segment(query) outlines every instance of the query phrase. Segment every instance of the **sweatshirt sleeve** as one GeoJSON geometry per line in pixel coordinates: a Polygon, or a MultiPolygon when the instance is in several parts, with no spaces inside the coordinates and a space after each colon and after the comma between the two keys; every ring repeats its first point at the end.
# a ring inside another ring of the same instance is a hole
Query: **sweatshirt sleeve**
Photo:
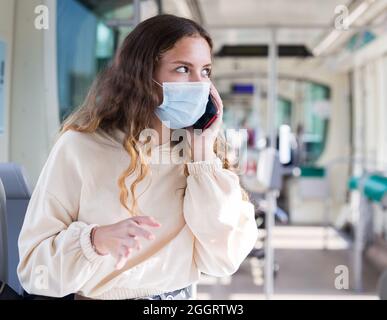
{"type": "Polygon", "coordinates": [[[93,276],[99,265],[106,258],[97,254],[92,247],[90,239],[90,231],[95,225],[77,221],[80,197],[82,189],[82,178],[79,155],[76,145],[75,133],[65,132],[59,139],[54,146],[42,170],[30,200],[21,232],[18,240],[20,260],[17,271],[21,283],[27,293],[55,297],[62,297],[76,292],[82,289],[83,285],[93,276]]]}
{"type": "Polygon", "coordinates": [[[238,176],[229,170],[222,168],[221,160],[217,158],[211,161],[187,163],[189,173],[184,201],[184,217],[195,238],[194,258],[199,270],[204,273],[214,276],[224,276],[233,274],[254,247],[258,236],[258,231],[254,215],[254,209],[251,203],[243,200],[238,176]]]}

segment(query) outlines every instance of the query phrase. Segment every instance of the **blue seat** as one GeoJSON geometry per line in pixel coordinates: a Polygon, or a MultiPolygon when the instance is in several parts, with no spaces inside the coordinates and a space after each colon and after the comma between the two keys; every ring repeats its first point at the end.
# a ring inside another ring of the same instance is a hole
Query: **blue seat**
{"type": "Polygon", "coordinates": [[[19,262],[18,239],[20,231],[22,227],[25,215],[31,195],[31,190],[26,177],[24,169],[20,165],[13,163],[0,163],[0,177],[5,193],[5,202],[3,198],[0,223],[3,244],[3,249],[1,253],[4,257],[1,258],[1,269],[5,277],[5,281],[18,295],[23,295],[23,289],[19,281],[17,274],[17,266],[19,262]]]}
{"type": "Polygon", "coordinates": [[[379,298],[382,300],[387,300],[387,271],[386,269],[380,278],[378,284],[378,290],[379,298]]]}
{"type": "MultiPolygon", "coordinates": [[[[365,196],[370,200],[375,202],[380,203],[384,206],[387,206],[386,200],[387,190],[387,177],[382,176],[380,175],[374,174],[369,176],[365,178],[363,190],[365,196]]],[[[359,177],[351,177],[348,182],[348,186],[350,190],[354,190],[359,189],[359,185],[361,178],[359,177]]]]}
{"type": "Polygon", "coordinates": [[[7,281],[8,274],[7,272],[8,268],[6,263],[4,263],[6,260],[8,255],[7,252],[7,230],[6,207],[6,199],[5,192],[1,179],[0,180],[0,262],[1,260],[0,267],[0,281],[5,282],[7,281]]]}

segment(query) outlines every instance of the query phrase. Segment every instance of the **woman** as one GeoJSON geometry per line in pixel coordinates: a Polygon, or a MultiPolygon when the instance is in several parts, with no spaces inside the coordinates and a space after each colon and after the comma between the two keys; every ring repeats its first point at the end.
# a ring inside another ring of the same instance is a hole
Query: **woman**
{"type": "Polygon", "coordinates": [[[210,80],[212,42],[207,32],[193,21],[170,15],[160,15],[142,22],[127,36],[112,63],[96,81],[89,93],[83,106],[67,119],[42,171],[31,199],[19,240],[20,260],[18,272],[21,283],[27,292],[46,296],[60,297],[73,293],[79,298],[106,299],[179,299],[190,298],[190,285],[198,281],[200,272],[215,276],[232,275],[253,247],[257,238],[253,207],[248,201],[239,185],[238,177],[228,169],[229,165],[217,142],[222,119],[222,101],[210,80]],[[210,92],[213,101],[219,111],[216,121],[200,134],[192,134],[192,126],[203,114],[210,92]],[[186,133],[177,140],[171,138],[180,128],[186,133]],[[152,135],[143,134],[150,131],[152,135]]]}

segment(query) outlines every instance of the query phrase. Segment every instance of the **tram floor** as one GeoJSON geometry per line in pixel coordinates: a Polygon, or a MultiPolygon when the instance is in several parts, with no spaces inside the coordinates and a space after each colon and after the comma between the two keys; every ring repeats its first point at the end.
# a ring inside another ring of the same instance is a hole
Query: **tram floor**
{"type": "MultiPolygon", "coordinates": [[[[377,283],[380,273],[365,259],[363,267],[363,291],[359,293],[352,289],[352,253],[349,242],[333,229],[329,229],[328,242],[324,242],[324,227],[298,226],[279,226],[274,228],[273,235],[273,243],[275,255],[275,261],[279,269],[274,281],[274,293],[271,299],[296,300],[355,299],[377,299],[377,283]],[[328,249],[324,249],[326,244],[328,249]]],[[[242,264],[237,272],[232,276],[219,278],[203,275],[197,286],[197,299],[210,299],[233,300],[237,299],[256,300],[265,299],[262,262],[254,258],[247,258],[242,264]]]]}

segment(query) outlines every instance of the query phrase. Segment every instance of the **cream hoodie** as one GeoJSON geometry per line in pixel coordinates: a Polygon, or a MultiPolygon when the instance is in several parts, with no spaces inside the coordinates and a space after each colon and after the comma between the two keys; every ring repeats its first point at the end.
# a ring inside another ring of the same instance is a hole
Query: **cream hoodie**
{"type": "MultiPolygon", "coordinates": [[[[122,270],[115,270],[116,261],[110,255],[100,256],[93,249],[90,242],[90,231],[95,226],[117,223],[130,217],[119,201],[118,178],[127,167],[130,160],[129,156],[122,146],[123,131],[116,131],[109,135],[99,130],[91,134],[68,131],[61,136],[53,147],[40,175],[29,204],[19,240],[20,262],[18,268],[19,279],[27,293],[47,296],[60,297],[73,293],[95,299],[125,299],[157,294],[183,288],[199,280],[200,272],[219,277],[233,274],[255,245],[258,233],[252,204],[242,200],[238,177],[230,171],[222,168],[220,159],[188,163],[189,177],[184,177],[184,164],[150,164],[151,172],[137,187],[138,204],[142,214],[152,216],[161,223],[162,227],[149,229],[157,236],[154,241],[140,240],[143,249],[133,252],[122,270]]],[[[173,154],[172,148],[166,144],[159,146],[159,154],[173,154]]],[[[130,175],[126,180],[128,191],[135,178],[130,175]]]]}

